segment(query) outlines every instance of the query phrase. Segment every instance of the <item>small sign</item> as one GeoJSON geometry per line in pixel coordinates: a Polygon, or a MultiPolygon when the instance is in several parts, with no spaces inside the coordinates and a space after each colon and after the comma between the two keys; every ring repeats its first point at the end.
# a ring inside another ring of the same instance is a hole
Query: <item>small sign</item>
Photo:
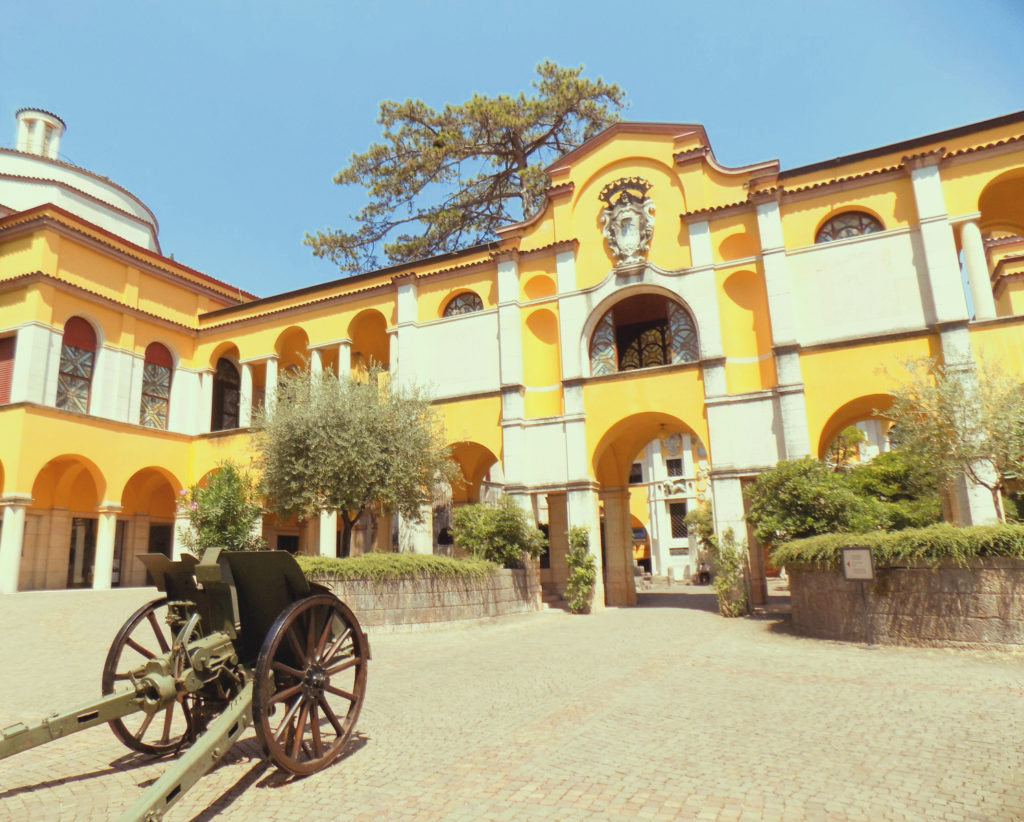
{"type": "Polygon", "coordinates": [[[857,547],[843,547],[842,552],[842,562],[844,578],[848,580],[874,580],[872,555],[869,547],[857,547]]]}

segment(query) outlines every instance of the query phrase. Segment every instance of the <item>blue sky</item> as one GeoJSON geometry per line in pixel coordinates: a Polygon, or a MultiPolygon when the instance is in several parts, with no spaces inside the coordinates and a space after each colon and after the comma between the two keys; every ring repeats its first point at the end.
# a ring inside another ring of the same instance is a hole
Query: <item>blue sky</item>
{"type": "Polygon", "coordinates": [[[14,112],[25,105],[54,111],[69,125],[61,146],[64,159],[109,177],[137,194],[158,216],[163,251],[200,270],[262,296],[336,278],[337,269],[301,244],[304,232],[342,224],[365,203],[364,190],[333,185],[333,174],[378,137],[377,106],[382,99],[420,98],[437,107],[474,94],[514,93],[527,88],[541,59],[586,67],[586,74],[618,83],[628,94],[627,120],[703,123],[719,161],[735,166],[777,157],[785,169],[1024,109],[1024,0],[920,0],[672,2],[535,2],[271,2],[264,0],[77,2],[6,0],[0,49],[0,146],[14,145],[14,112]]]}

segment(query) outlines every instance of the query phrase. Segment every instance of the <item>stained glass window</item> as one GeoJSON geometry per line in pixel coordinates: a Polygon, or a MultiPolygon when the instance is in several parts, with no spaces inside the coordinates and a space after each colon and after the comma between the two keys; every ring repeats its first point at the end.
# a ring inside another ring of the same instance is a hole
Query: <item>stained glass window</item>
{"type": "Polygon", "coordinates": [[[700,358],[696,329],[692,318],[684,307],[660,295],[645,294],[629,298],[616,305],[603,316],[594,331],[590,347],[591,374],[595,376],[623,371],[694,361],[700,358]]]}
{"type": "Polygon", "coordinates": [[[172,371],[171,366],[173,362],[167,349],[157,343],[152,343],[146,350],[143,377],[142,397],[140,412],[140,424],[146,427],[164,429],[168,427],[169,406],[172,371]]]}
{"type": "Polygon", "coordinates": [[[883,227],[879,221],[867,213],[855,211],[840,214],[826,221],[818,231],[815,242],[822,243],[883,231],[883,227]]]}
{"type": "Polygon", "coordinates": [[[593,334],[590,347],[591,374],[595,376],[614,373],[618,370],[614,321],[610,310],[603,316],[593,334]]]}
{"type": "Polygon", "coordinates": [[[696,331],[693,321],[689,313],[678,304],[670,302],[668,308],[668,325],[669,347],[671,351],[671,362],[676,363],[696,361],[699,357],[698,343],[696,331]]]}
{"type": "Polygon", "coordinates": [[[483,310],[483,304],[481,298],[476,294],[472,292],[464,292],[457,295],[449,301],[444,310],[443,315],[446,317],[475,312],[483,310]]]}
{"type": "Polygon", "coordinates": [[[59,367],[56,402],[56,408],[84,413],[88,413],[92,378],[95,362],[96,337],[92,327],[83,319],[72,316],[65,325],[59,367]]]}

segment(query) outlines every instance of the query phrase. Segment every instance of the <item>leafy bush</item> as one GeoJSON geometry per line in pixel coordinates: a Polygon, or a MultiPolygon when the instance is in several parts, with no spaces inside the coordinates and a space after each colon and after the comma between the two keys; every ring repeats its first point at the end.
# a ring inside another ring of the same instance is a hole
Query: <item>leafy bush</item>
{"type": "Polygon", "coordinates": [[[229,550],[259,550],[266,547],[261,535],[262,507],[255,501],[258,497],[255,481],[252,476],[230,461],[221,462],[205,486],[195,485],[183,493],[178,507],[187,517],[190,524],[179,531],[183,543],[188,550],[198,556],[208,547],[222,547],[229,550]]]}
{"type": "Polygon", "coordinates": [[[906,528],[923,527],[939,522],[942,516],[939,477],[925,463],[904,448],[877,455],[872,461],[854,466],[842,479],[858,496],[878,502],[875,510],[881,517],[880,526],[887,530],[901,530],[906,528]]]}
{"type": "Polygon", "coordinates": [[[729,617],[739,616],[747,611],[748,595],[746,578],[744,572],[746,561],[744,543],[737,544],[733,530],[729,528],[724,531],[720,539],[715,533],[712,509],[710,502],[705,502],[687,512],[686,523],[694,532],[701,547],[702,554],[714,571],[713,583],[721,615],[729,617]]]}
{"type": "Polygon", "coordinates": [[[572,613],[589,613],[592,605],[597,576],[595,558],[589,551],[589,533],[587,529],[579,526],[570,529],[568,533],[569,550],[567,556],[568,575],[565,595],[572,613]]]}
{"type": "Polygon", "coordinates": [[[539,557],[547,543],[542,532],[531,524],[522,508],[511,497],[502,495],[494,505],[480,504],[462,506],[453,511],[451,528],[455,543],[477,557],[497,563],[507,568],[522,568],[524,556],[539,557]]]}
{"type": "Polygon", "coordinates": [[[842,480],[839,474],[829,471],[823,463],[810,457],[804,459],[779,462],[776,467],[760,475],[745,491],[751,504],[747,516],[758,539],[772,544],[825,533],[866,531],[881,526],[883,518],[874,501],[857,496],[842,480]]]}
{"type": "Polygon", "coordinates": [[[720,613],[727,617],[736,617],[746,613],[748,600],[746,581],[743,571],[745,566],[745,547],[742,542],[737,543],[732,528],[726,528],[711,552],[713,563],[715,569],[714,586],[720,613]]]}
{"type": "Polygon", "coordinates": [[[400,579],[432,577],[437,578],[467,578],[478,579],[492,575],[499,567],[493,563],[472,557],[459,559],[423,554],[395,553],[371,553],[362,556],[350,558],[339,558],[316,556],[296,556],[297,560],[304,574],[311,579],[352,580],[361,579],[379,582],[400,579]]]}
{"type": "Polygon", "coordinates": [[[842,547],[855,546],[870,547],[875,565],[881,567],[914,563],[936,563],[948,559],[962,565],[970,558],[992,556],[1024,558],[1024,525],[1012,524],[977,526],[962,528],[943,523],[924,528],[906,530],[895,532],[875,532],[860,534],[827,534],[778,545],[771,554],[773,563],[780,566],[786,564],[816,564],[833,568],[839,568],[842,547]]]}

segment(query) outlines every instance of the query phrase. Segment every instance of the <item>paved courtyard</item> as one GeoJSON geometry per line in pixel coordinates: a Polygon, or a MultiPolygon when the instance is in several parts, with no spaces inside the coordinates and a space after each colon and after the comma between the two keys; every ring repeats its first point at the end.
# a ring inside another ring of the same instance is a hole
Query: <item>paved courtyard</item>
{"type": "MultiPolygon", "coordinates": [[[[640,595],[644,607],[608,610],[585,618],[554,611],[459,629],[371,635],[373,653],[366,704],[346,758],[313,777],[292,780],[260,761],[252,732],[167,815],[169,820],[337,819],[354,820],[712,819],[717,820],[1011,820],[1024,818],[1024,655],[992,652],[868,647],[796,638],[776,619],[723,620],[712,611],[708,589],[677,588],[640,595]]],[[[99,692],[99,674],[107,647],[123,620],[152,590],[26,592],[0,598],[3,652],[0,670],[0,726],[38,718],[51,708],[69,707],[99,692]]],[[[117,817],[167,765],[130,754],[104,726],[0,762],[0,820],[104,820],[117,817]]]]}

